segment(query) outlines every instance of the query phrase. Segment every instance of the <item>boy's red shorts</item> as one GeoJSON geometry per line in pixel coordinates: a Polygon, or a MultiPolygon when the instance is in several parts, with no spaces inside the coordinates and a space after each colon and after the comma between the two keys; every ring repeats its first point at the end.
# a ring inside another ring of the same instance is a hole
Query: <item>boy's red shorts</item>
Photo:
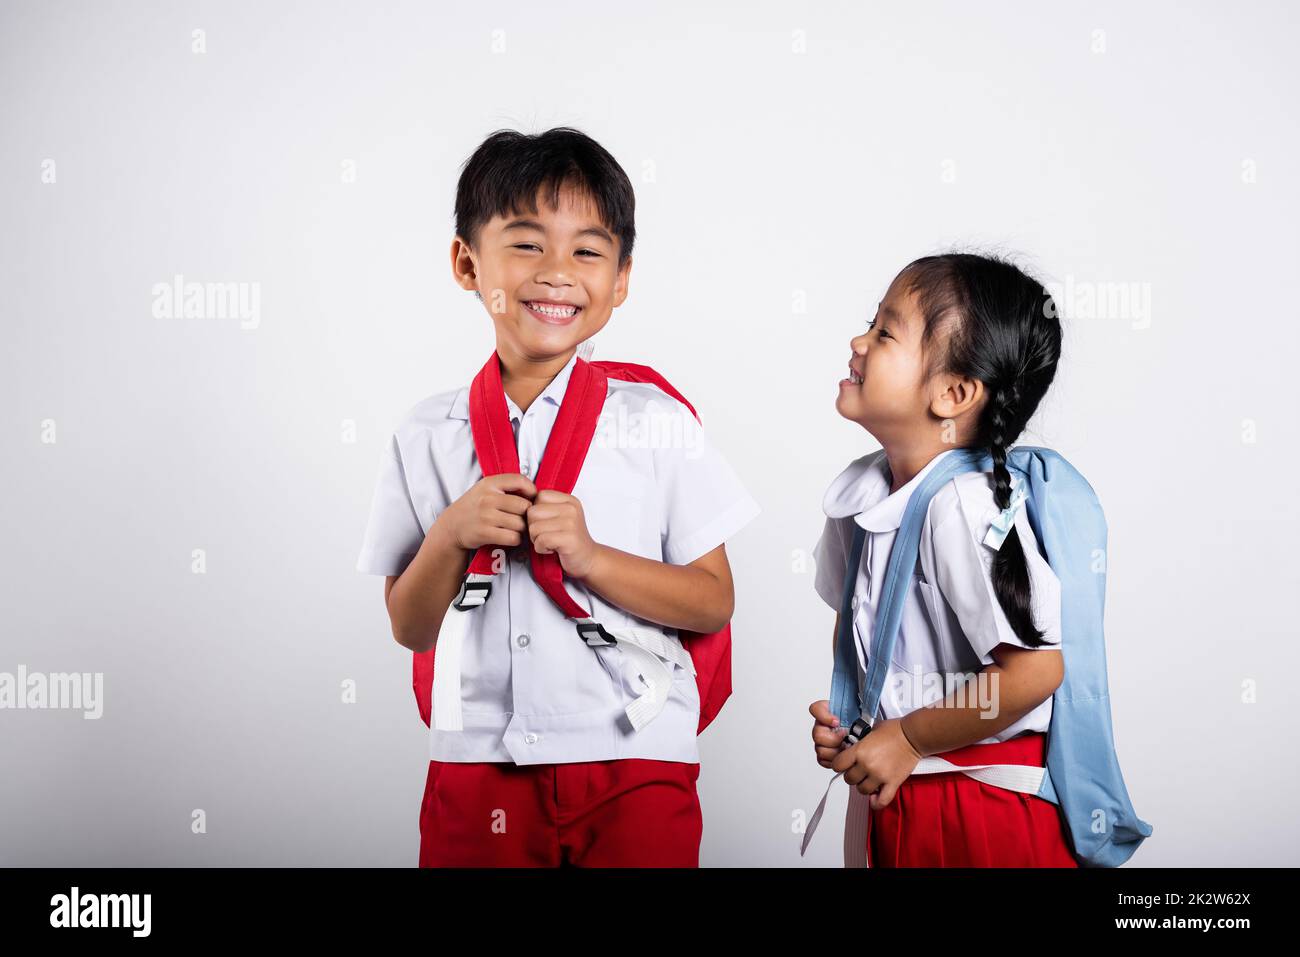
{"type": "Polygon", "coordinates": [[[700,764],[644,759],[621,759],[608,761],[521,765],[506,762],[468,763],[430,761],[420,817],[420,867],[554,867],[564,865],[599,867],[697,867],[703,822],[696,788],[700,764]]]}
{"type": "MultiPolygon", "coordinates": [[[[888,806],[870,812],[867,841],[869,866],[883,868],[914,867],[1078,867],[1060,808],[1043,798],[982,783],[959,771],[909,776],[888,806]]],[[[1041,733],[1028,733],[1003,742],[959,748],[940,755],[953,764],[1016,764],[1044,766],[1046,736],[1041,733]]]]}

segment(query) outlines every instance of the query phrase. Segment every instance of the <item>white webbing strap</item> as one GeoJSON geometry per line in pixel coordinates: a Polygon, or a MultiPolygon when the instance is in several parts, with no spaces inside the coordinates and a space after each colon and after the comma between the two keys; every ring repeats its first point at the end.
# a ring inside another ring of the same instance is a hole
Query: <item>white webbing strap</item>
{"type": "MultiPolygon", "coordinates": [[[[1046,768],[1038,766],[1003,764],[957,765],[937,756],[926,756],[919,761],[911,774],[928,774],[958,771],[985,784],[1023,793],[1038,794],[1046,768]]],[[[849,835],[866,837],[869,823],[869,802],[863,794],[863,801],[851,800],[846,821],[846,839],[845,844],[846,866],[855,866],[850,861],[849,835]]],[[[831,787],[845,772],[837,772],[830,780],[823,795],[805,829],[800,851],[803,856],[823,815],[831,787]]],[[[865,866],[865,843],[861,862],[858,866],[865,866]]]]}
{"type": "MultiPolygon", "coordinates": [[[[676,663],[692,674],[696,673],[692,658],[680,644],[669,639],[663,632],[653,629],[630,627],[619,629],[603,629],[605,633],[615,640],[617,647],[638,668],[638,676],[646,688],[624,709],[634,730],[639,731],[657,716],[665,706],[671,690],[673,677],[669,663],[676,663]]],[[[578,619],[578,624],[589,625],[597,624],[593,618],[578,619]]]]}
{"type": "Polygon", "coordinates": [[[470,615],[487,600],[487,591],[465,589],[465,585],[492,581],[494,576],[472,573],[466,576],[460,596],[462,608],[449,607],[441,624],[436,646],[432,693],[433,705],[433,728],[442,731],[463,731],[461,688],[461,666],[463,645],[470,615]]]}

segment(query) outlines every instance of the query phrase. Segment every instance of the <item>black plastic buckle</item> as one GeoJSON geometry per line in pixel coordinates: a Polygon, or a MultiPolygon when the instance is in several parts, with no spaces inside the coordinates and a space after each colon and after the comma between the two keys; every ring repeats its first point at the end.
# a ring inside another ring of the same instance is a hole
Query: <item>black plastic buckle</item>
{"type": "Polygon", "coordinates": [[[466,578],[462,583],[460,590],[452,603],[452,607],[459,611],[465,611],[471,608],[476,607],[486,602],[490,596],[492,585],[492,581],[477,581],[473,582],[466,578]],[[483,592],[483,602],[476,602],[468,605],[464,603],[470,592],[483,592]]]}
{"type": "Polygon", "coordinates": [[[855,745],[872,730],[872,726],[863,718],[858,718],[850,728],[843,740],[843,744],[850,746],[855,745]]]}
{"type": "Polygon", "coordinates": [[[578,623],[576,627],[579,635],[588,645],[615,645],[616,641],[604,628],[599,622],[578,623]],[[597,638],[601,640],[592,641],[597,638]]]}

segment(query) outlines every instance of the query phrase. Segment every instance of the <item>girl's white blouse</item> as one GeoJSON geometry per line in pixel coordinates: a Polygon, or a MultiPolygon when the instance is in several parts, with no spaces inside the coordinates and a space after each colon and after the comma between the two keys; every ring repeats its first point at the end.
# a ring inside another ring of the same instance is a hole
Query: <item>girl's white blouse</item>
{"type": "MultiPolygon", "coordinates": [[[[946,696],[968,676],[993,662],[992,649],[1001,643],[1029,648],[1014,632],[998,602],[990,576],[994,551],[982,541],[997,514],[992,472],[964,472],[942,486],[930,502],[922,532],[918,562],[906,596],[899,633],[879,707],[884,718],[896,718],[946,696]]],[[[889,553],[909,498],[928,472],[956,448],[938,454],[911,480],[891,494],[888,465],[883,449],[855,460],[831,484],[822,502],[827,521],[815,549],[817,593],[839,612],[854,522],[868,532],[850,606],[862,684],[889,553]]],[[[1032,592],[1031,609],[1046,642],[1041,650],[1060,650],[1060,581],[1040,553],[1024,506],[1016,512],[1015,525],[1026,554],[1032,592]]],[[[1052,704],[1051,696],[1016,722],[977,743],[1004,741],[1026,731],[1047,731],[1052,704]]],[[[995,701],[996,687],[985,678],[969,687],[987,705],[995,701]]]]}

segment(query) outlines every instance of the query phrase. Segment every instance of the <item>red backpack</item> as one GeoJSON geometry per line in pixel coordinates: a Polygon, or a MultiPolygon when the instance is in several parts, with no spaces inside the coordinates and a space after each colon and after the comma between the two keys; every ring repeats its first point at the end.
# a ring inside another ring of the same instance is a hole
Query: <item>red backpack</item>
{"type": "MultiPolygon", "coordinates": [[[[651,384],[683,403],[699,419],[692,405],[670,384],[649,366],[609,361],[590,362],[577,358],[536,476],[536,488],[572,493],[603,408],[609,378],[651,384]]],[[[441,675],[452,694],[440,715],[439,727],[459,728],[459,660],[466,615],[489,600],[495,568],[492,552],[500,546],[483,546],[473,555],[459,593],[449,608],[435,649],[413,655],[413,684],[420,715],[427,726],[434,717],[434,658],[442,647],[447,674],[441,675]]],[[[472,382],[469,394],[470,425],[477,456],[484,475],[520,472],[517,451],[506,405],[497,353],[493,354],[472,382]]],[[[570,597],[563,585],[563,570],[557,554],[536,554],[525,536],[532,576],[561,611],[576,623],[577,638],[593,646],[619,644],[626,651],[643,656],[648,669],[659,663],[650,653],[671,659],[681,653],[659,630],[638,629],[636,646],[628,642],[626,632],[609,632],[570,597]]],[[[699,734],[712,722],[731,693],[731,636],[729,623],[710,635],[678,630],[682,645],[689,654],[689,661],[676,660],[695,672],[700,702],[699,734]]],[[[629,705],[630,717],[638,704],[629,705]]]]}

